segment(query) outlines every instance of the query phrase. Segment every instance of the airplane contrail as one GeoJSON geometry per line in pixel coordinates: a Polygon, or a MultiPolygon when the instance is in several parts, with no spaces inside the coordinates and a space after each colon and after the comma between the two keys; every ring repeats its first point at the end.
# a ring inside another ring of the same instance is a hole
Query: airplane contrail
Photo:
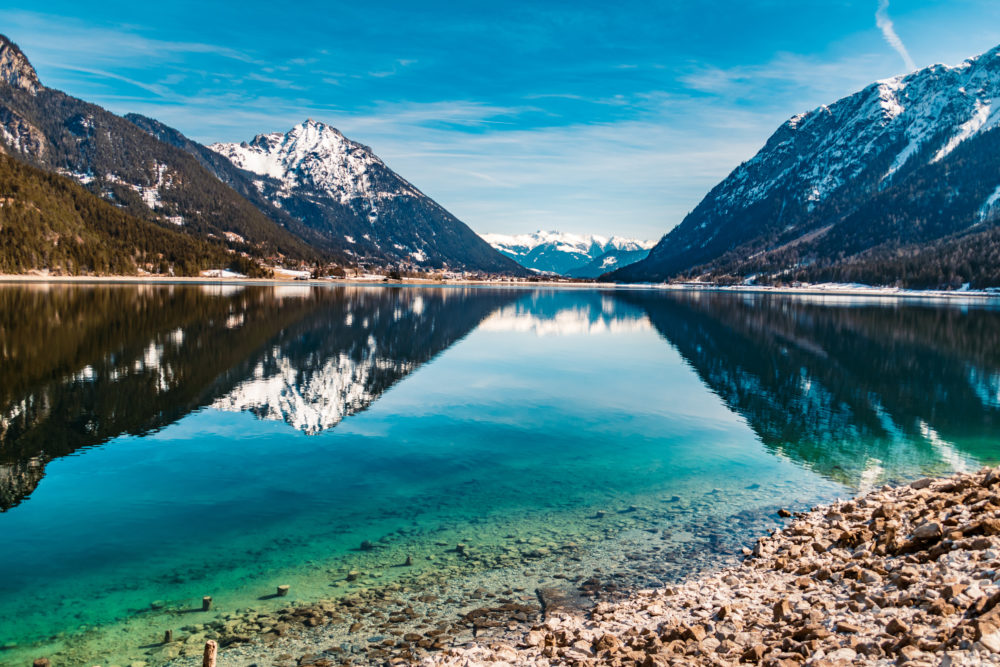
{"type": "Polygon", "coordinates": [[[895,31],[893,23],[888,14],[889,0],[879,0],[878,8],[876,12],[876,23],[878,27],[882,32],[885,40],[903,59],[909,71],[918,69],[898,34],[895,31]]]}

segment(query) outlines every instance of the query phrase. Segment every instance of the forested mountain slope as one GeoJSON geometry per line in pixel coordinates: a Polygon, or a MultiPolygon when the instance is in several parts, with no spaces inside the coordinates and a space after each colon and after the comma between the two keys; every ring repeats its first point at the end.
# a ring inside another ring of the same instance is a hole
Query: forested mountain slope
{"type": "Polygon", "coordinates": [[[164,274],[197,275],[200,270],[211,268],[231,268],[244,273],[260,274],[257,264],[227,249],[221,242],[210,243],[137,217],[100,199],[69,178],[49,173],[0,154],[0,274],[14,274],[37,270],[47,270],[67,274],[134,274],[140,271],[164,274]]]}

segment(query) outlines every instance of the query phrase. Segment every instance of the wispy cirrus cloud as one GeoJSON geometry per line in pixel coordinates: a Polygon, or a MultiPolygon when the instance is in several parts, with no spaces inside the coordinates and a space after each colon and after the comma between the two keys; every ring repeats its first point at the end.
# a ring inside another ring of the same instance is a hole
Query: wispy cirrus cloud
{"type": "Polygon", "coordinates": [[[101,79],[108,79],[121,82],[149,92],[158,97],[163,97],[169,94],[169,92],[165,85],[155,83],[151,84],[128,77],[109,71],[87,67],[71,66],[64,66],[65,71],[75,72],[87,75],[101,79]]]}
{"type": "Polygon", "coordinates": [[[249,54],[227,46],[197,41],[164,40],[145,36],[136,31],[90,25],[82,22],[22,10],[0,10],[0,20],[7,31],[15,32],[21,46],[26,50],[36,67],[40,64],[61,68],[84,57],[91,64],[102,62],[119,66],[125,62],[131,67],[157,67],[162,61],[179,60],[190,54],[211,55],[246,63],[262,63],[249,54]],[[32,53],[40,54],[41,58],[31,58],[32,53]]]}
{"type": "Polygon", "coordinates": [[[892,21],[888,14],[889,0],[879,0],[875,16],[877,26],[881,31],[886,42],[900,55],[909,71],[917,70],[916,65],[903,42],[896,32],[892,21]]]}
{"type": "Polygon", "coordinates": [[[724,68],[705,64],[692,64],[679,77],[679,81],[693,91],[730,99],[735,102],[751,102],[768,107],[781,107],[788,110],[787,116],[806,109],[791,104],[813,106],[829,102],[856,91],[893,69],[888,57],[878,53],[857,53],[834,59],[783,52],[776,54],[766,62],[724,68]]]}

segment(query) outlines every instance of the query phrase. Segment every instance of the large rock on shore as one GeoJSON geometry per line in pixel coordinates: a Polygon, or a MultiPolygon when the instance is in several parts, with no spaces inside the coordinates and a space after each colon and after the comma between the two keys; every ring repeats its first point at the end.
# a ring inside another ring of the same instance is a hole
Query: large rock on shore
{"type": "Polygon", "coordinates": [[[819,508],[800,516],[783,530],[761,539],[741,565],[671,588],[643,591],[620,603],[601,602],[589,613],[551,613],[517,642],[480,642],[452,648],[424,660],[426,665],[470,665],[475,664],[644,666],[756,664],[785,667],[801,665],[1000,665],[1000,469],[936,479],[921,479],[907,486],[882,489],[859,498],[819,508]]]}

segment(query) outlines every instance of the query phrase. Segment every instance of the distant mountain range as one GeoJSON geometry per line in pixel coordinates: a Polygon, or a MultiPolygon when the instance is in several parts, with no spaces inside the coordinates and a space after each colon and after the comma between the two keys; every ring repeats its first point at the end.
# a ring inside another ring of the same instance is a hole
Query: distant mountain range
{"type": "MultiPolygon", "coordinates": [[[[155,120],[133,114],[124,118],[42,84],[25,55],[8,39],[0,35],[0,151],[41,169],[74,179],[94,195],[112,203],[134,217],[196,237],[228,251],[232,256],[250,258],[263,263],[282,262],[317,264],[329,262],[515,274],[527,273],[520,265],[499,254],[460,221],[391,170],[366,147],[346,139],[335,128],[309,120],[286,133],[259,135],[248,144],[216,144],[210,149],[155,120]]],[[[33,255],[34,268],[52,268],[47,251],[33,255]]],[[[72,269],[90,273],[97,270],[83,263],[72,269]]],[[[8,246],[0,246],[0,254],[11,252],[8,246]]]]}
{"type": "Polygon", "coordinates": [[[595,235],[580,235],[548,231],[538,231],[533,233],[517,235],[484,234],[483,238],[496,250],[534,272],[551,273],[572,277],[593,278],[645,258],[656,242],[613,237],[609,238],[595,235]]]}
{"type": "Polygon", "coordinates": [[[799,280],[899,284],[914,287],[1000,286],[1000,134],[996,131],[1000,118],[1000,47],[953,67],[939,65],[873,84],[849,97],[787,120],[752,159],[738,167],[641,261],[613,272],[610,277],[619,281],[658,281],[681,278],[720,281],[756,280],[763,282],[799,280]]]}

